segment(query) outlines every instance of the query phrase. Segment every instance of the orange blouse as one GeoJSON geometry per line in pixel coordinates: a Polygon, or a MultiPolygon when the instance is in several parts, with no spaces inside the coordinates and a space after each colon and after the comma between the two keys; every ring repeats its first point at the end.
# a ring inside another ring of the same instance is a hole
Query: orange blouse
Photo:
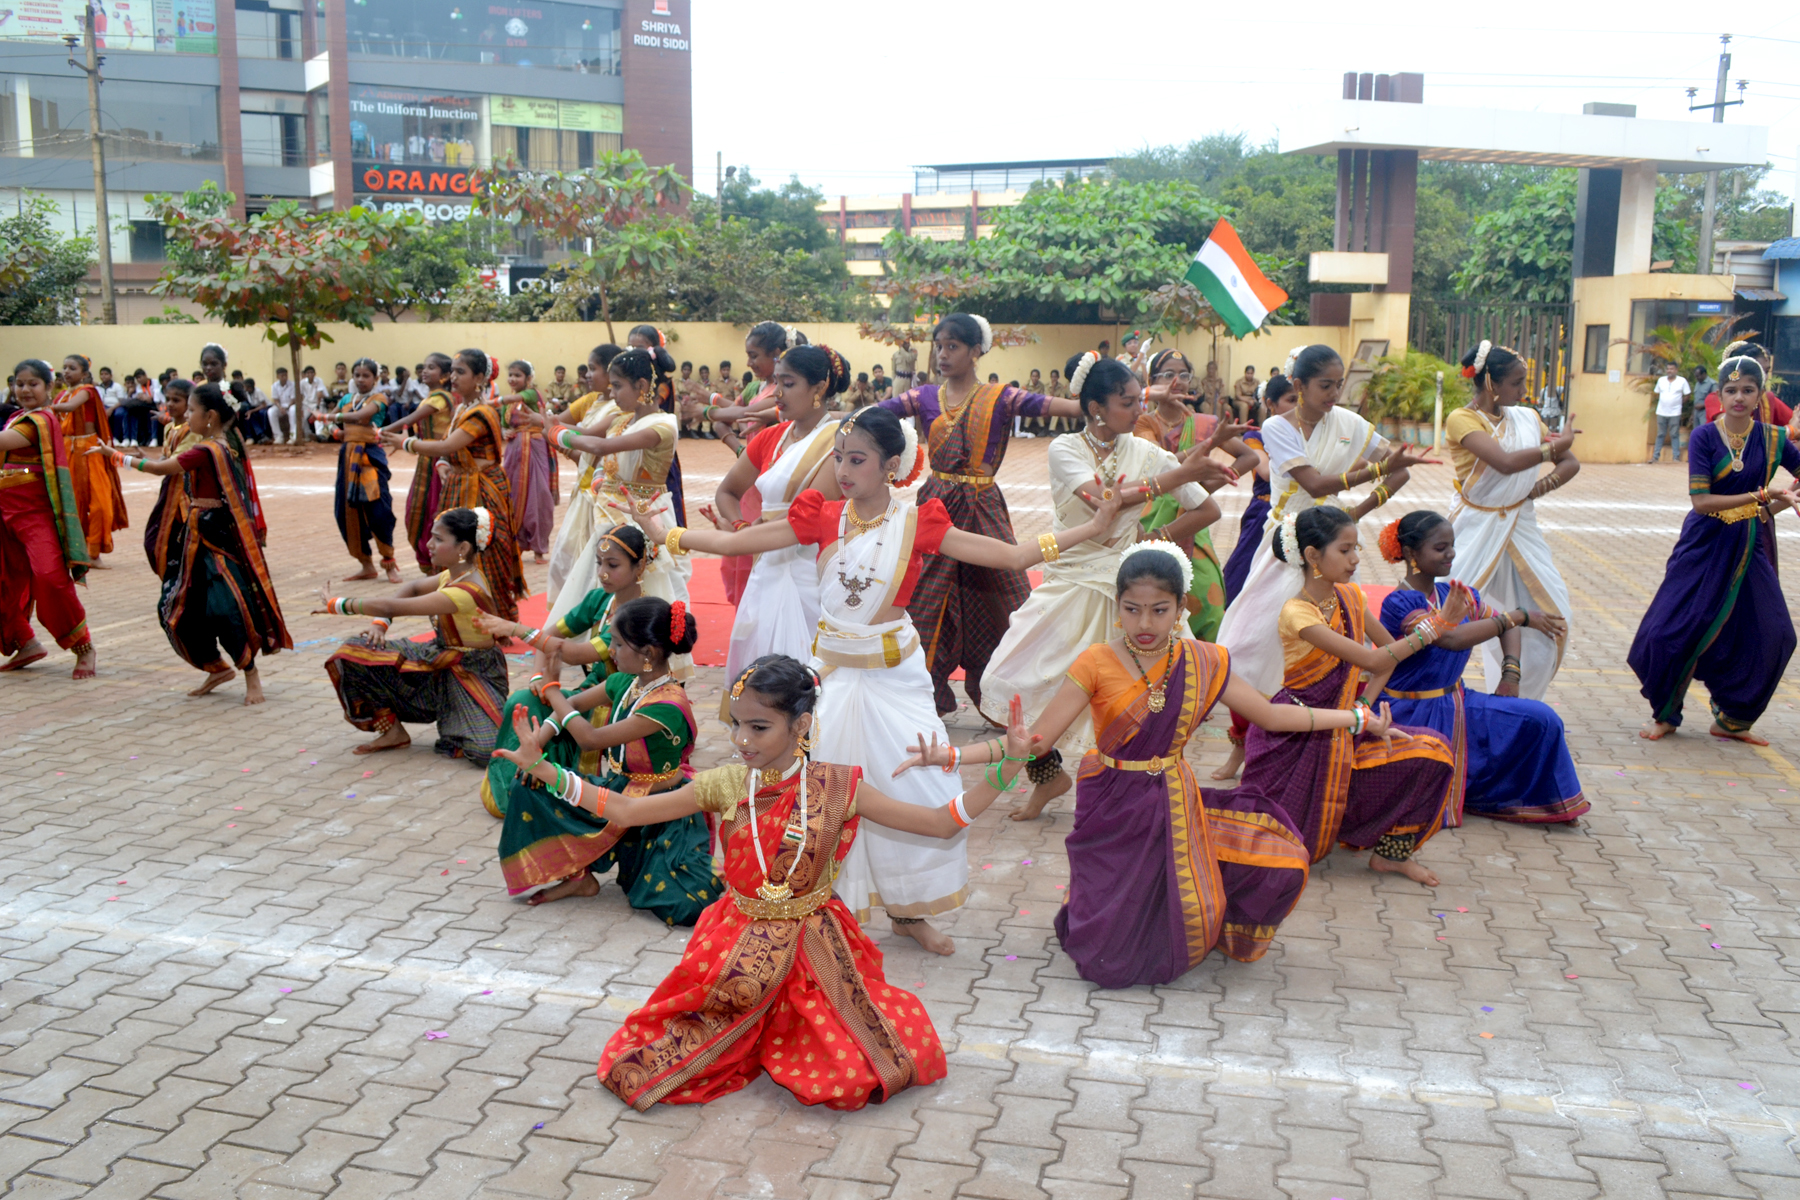
{"type": "MultiPolygon", "coordinates": [[[[1087,693],[1096,730],[1104,730],[1153,684],[1161,681],[1169,670],[1170,656],[1166,650],[1153,663],[1145,662],[1147,677],[1141,677],[1134,668],[1124,664],[1110,643],[1096,643],[1082,652],[1066,674],[1067,678],[1087,693]]],[[[1216,669],[1224,669],[1228,653],[1211,643],[1199,642],[1201,657],[1217,659],[1216,669]]]]}

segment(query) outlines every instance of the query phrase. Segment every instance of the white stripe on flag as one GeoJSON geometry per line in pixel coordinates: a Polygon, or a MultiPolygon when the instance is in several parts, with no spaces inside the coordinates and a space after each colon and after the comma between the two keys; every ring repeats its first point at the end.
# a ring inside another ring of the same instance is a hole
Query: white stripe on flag
{"type": "Polygon", "coordinates": [[[1205,242],[1194,260],[1215,275],[1230,293],[1233,301],[1253,326],[1260,327],[1269,312],[1249,284],[1235,260],[1221,246],[1209,239],[1205,242]]]}

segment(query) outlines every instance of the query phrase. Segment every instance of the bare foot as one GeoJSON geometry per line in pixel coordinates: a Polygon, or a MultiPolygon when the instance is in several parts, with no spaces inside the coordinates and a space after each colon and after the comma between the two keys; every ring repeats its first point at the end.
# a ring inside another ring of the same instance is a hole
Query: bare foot
{"type": "Polygon", "coordinates": [[[600,883],[590,872],[584,871],[530,897],[526,902],[530,905],[535,906],[571,897],[589,897],[597,895],[600,889],[600,883]]]}
{"type": "Polygon", "coordinates": [[[227,667],[219,671],[209,673],[206,682],[187,694],[191,697],[197,697],[206,695],[236,677],[237,673],[234,668],[227,667]]]}
{"type": "Polygon", "coordinates": [[[1647,740],[1660,740],[1674,733],[1677,726],[1658,721],[1639,731],[1639,736],[1647,740]]]}
{"type": "Polygon", "coordinates": [[[48,656],[47,650],[37,638],[33,637],[0,667],[0,672],[17,671],[48,656]]]}
{"type": "Polygon", "coordinates": [[[344,577],[347,580],[353,581],[360,580],[370,580],[378,578],[378,573],[373,563],[364,563],[363,569],[358,572],[344,577]]]}
{"type": "Polygon", "coordinates": [[[546,556],[542,553],[534,552],[534,563],[540,565],[547,561],[546,556]]]}
{"type": "Polygon", "coordinates": [[[1716,723],[1708,730],[1712,737],[1728,740],[1736,740],[1754,746],[1769,746],[1768,741],[1748,731],[1740,732],[1731,732],[1716,723]]]}
{"type": "Polygon", "coordinates": [[[952,939],[925,921],[893,923],[892,928],[895,933],[913,938],[926,950],[942,956],[951,956],[956,948],[952,939]]]}
{"type": "Polygon", "coordinates": [[[245,707],[263,704],[265,700],[260,681],[260,672],[255,668],[250,668],[245,671],[246,690],[244,702],[245,707]]]}
{"type": "Polygon", "coordinates": [[[1048,782],[1035,787],[1025,803],[1016,808],[1009,814],[1011,819],[1017,821],[1032,820],[1038,818],[1049,801],[1067,792],[1072,785],[1072,780],[1067,773],[1059,771],[1055,778],[1048,782]]]}
{"type": "Polygon", "coordinates": [[[77,654],[76,663],[72,671],[71,678],[75,680],[85,680],[95,678],[97,669],[97,653],[90,642],[86,647],[77,654]]]}
{"type": "Polygon", "coordinates": [[[1235,778],[1241,770],[1244,758],[1244,749],[1242,745],[1233,742],[1226,762],[1211,772],[1211,779],[1222,781],[1235,778]]]}
{"type": "Polygon", "coordinates": [[[1397,862],[1371,854],[1370,865],[1373,870],[1383,873],[1399,873],[1428,887],[1434,888],[1439,885],[1439,879],[1433,872],[1413,859],[1397,862]]]}
{"type": "Polygon", "coordinates": [[[402,582],[402,578],[396,563],[390,561],[384,565],[387,581],[390,583],[397,584],[402,582]]]}
{"type": "Polygon", "coordinates": [[[403,748],[411,744],[410,737],[401,723],[396,722],[392,727],[369,742],[361,744],[353,748],[353,754],[364,755],[403,748]]]}
{"type": "Polygon", "coordinates": [[[96,554],[88,565],[90,569],[101,570],[111,570],[111,565],[103,562],[100,555],[96,554]]]}

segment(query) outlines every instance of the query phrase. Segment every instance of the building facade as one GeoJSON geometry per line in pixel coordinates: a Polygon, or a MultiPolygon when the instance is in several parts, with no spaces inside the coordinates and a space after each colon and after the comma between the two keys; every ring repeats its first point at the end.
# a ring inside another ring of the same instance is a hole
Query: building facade
{"type": "MultiPolygon", "coordinates": [[[[457,220],[469,214],[474,170],[513,161],[525,169],[572,169],[591,165],[596,154],[629,148],[692,179],[690,0],[311,0],[107,0],[96,25],[104,61],[101,101],[113,254],[122,306],[160,271],[163,232],[143,201],[148,192],[182,192],[210,180],[236,195],[241,209],[254,212],[281,198],[323,209],[360,205],[416,210],[427,221],[457,220]]],[[[65,231],[93,232],[94,206],[85,76],[69,66],[63,35],[81,32],[84,0],[47,0],[0,15],[0,206],[11,209],[32,191],[54,199],[65,231]]]]}

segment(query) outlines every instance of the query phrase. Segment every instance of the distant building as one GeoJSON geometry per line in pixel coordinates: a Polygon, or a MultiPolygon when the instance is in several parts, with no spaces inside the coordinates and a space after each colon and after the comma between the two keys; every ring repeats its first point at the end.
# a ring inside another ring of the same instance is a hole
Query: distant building
{"type": "MultiPolygon", "coordinates": [[[[881,243],[891,229],[902,228],[911,235],[947,241],[970,240],[993,233],[992,210],[1017,204],[1035,183],[1091,178],[1104,173],[1111,159],[1090,158],[920,166],[914,168],[914,191],[897,195],[841,196],[817,205],[823,222],[839,238],[851,275],[880,279],[886,255],[881,243]]],[[[884,290],[882,283],[875,282],[877,292],[884,290]]]]}

